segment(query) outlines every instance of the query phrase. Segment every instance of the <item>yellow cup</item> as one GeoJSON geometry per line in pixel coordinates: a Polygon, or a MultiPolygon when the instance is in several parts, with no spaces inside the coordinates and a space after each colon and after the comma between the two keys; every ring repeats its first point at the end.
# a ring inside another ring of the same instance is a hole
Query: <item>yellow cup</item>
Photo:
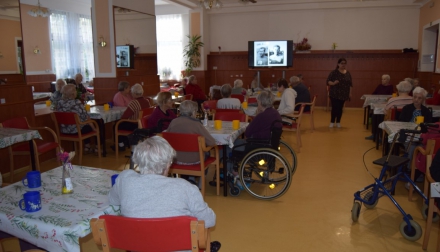
{"type": "Polygon", "coordinates": [[[245,109],[249,108],[248,107],[248,102],[246,101],[245,100],[242,104],[242,108],[245,109]]]}
{"type": "Polygon", "coordinates": [[[392,96],[393,97],[397,97],[397,93],[393,93],[392,96]]]}
{"type": "Polygon", "coordinates": [[[51,106],[51,101],[50,100],[46,100],[46,102],[45,102],[47,107],[51,106]]]}
{"type": "Polygon", "coordinates": [[[233,120],[232,122],[232,126],[233,130],[238,130],[240,126],[240,121],[238,120],[233,120]]]}
{"type": "Polygon", "coordinates": [[[174,92],[175,99],[176,98],[178,98],[179,94],[179,92],[174,92]]]}
{"type": "Polygon", "coordinates": [[[277,97],[281,97],[281,93],[279,92],[277,92],[277,97]]]}
{"type": "Polygon", "coordinates": [[[91,106],[89,104],[85,104],[85,109],[88,113],[90,110],[91,106]]]}
{"type": "Polygon", "coordinates": [[[109,104],[104,104],[104,110],[107,111],[110,109],[109,104]]]}
{"type": "Polygon", "coordinates": [[[417,116],[416,119],[416,124],[420,124],[424,122],[424,116],[417,116]]]}
{"type": "Polygon", "coordinates": [[[214,123],[214,128],[218,130],[222,129],[222,121],[220,120],[215,120],[214,123]]]}

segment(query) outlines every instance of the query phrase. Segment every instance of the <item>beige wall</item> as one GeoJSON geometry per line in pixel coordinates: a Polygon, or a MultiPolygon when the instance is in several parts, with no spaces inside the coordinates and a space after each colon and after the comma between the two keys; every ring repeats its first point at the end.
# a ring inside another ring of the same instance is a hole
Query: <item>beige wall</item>
{"type": "MultiPolygon", "coordinates": [[[[430,1],[420,8],[420,15],[418,36],[419,40],[418,39],[419,48],[422,49],[423,42],[422,41],[424,28],[427,28],[433,25],[438,25],[440,22],[440,3],[438,2],[431,7],[430,8],[432,1],[430,1]]],[[[436,72],[440,74],[440,47],[438,44],[437,46],[437,60],[436,72]]],[[[438,39],[439,44],[440,43],[440,39],[438,39]]],[[[420,54],[420,57],[422,57],[422,54],[420,54]]]]}
{"type": "Polygon", "coordinates": [[[366,49],[388,49],[417,48],[417,44],[419,12],[419,7],[394,7],[390,8],[361,8],[339,9],[299,10],[274,11],[222,14],[210,13],[210,34],[211,44],[206,47],[213,51],[218,51],[218,46],[222,46],[222,51],[247,51],[247,41],[256,40],[289,40],[300,41],[304,36],[308,38],[313,50],[330,50],[333,42],[338,44],[337,49],[345,50],[366,49]]]}
{"type": "Polygon", "coordinates": [[[49,18],[37,17],[33,17],[27,14],[30,9],[36,7],[29,5],[25,4],[21,4],[21,17],[23,37],[24,54],[26,69],[26,75],[41,74],[47,74],[52,73],[51,54],[50,47],[49,24],[49,18]],[[40,50],[42,54],[34,54],[33,50],[37,45],[40,50]]]}
{"type": "Polygon", "coordinates": [[[0,52],[4,55],[0,60],[0,73],[20,73],[20,71],[17,63],[16,44],[16,38],[21,38],[21,32],[20,21],[8,20],[4,19],[0,19],[0,33],[2,37],[0,40],[0,52]]]}
{"type": "Polygon", "coordinates": [[[131,44],[137,48],[136,53],[157,53],[157,45],[156,36],[151,36],[151,34],[156,34],[156,20],[154,16],[149,15],[145,14],[137,15],[134,19],[119,20],[115,20],[115,29],[116,45],[120,45],[131,44]],[[141,32],[133,32],[135,31],[143,31],[141,32]]]}

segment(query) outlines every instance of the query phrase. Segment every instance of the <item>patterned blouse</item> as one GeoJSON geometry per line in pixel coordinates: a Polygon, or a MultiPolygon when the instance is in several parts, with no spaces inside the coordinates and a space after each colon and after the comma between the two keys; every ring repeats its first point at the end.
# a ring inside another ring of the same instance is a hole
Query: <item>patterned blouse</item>
{"type": "MultiPolygon", "coordinates": [[[[88,119],[88,115],[83,105],[80,100],[74,99],[75,100],[69,99],[70,100],[60,99],[57,104],[56,111],[63,112],[74,112],[78,114],[81,122],[85,121],[88,119]]],[[[74,134],[78,133],[77,130],[76,125],[67,125],[61,124],[61,126],[60,131],[65,134],[74,134]]],[[[81,130],[82,128],[85,125],[81,125],[81,130]]]]}
{"type": "Polygon", "coordinates": [[[352,88],[352,80],[351,75],[348,71],[344,74],[342,73],[338,70],[333,70],[329,75],[327,79],[327,86],[329,81],[335,82],[333,81],[339,80],[339,83],[330,87],[329,92],[329,96],[336,99],[343,100],[345,101],[349,99],[350,89],[351,86],[352,88]]]}

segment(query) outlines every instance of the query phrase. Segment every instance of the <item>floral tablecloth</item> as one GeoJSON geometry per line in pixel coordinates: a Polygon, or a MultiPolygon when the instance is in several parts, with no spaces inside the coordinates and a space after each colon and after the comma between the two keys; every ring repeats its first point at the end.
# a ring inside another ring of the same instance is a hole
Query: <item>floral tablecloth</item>
{"type": "Polygon", "coordinates": [[[373,110],[373,114],[383,115],[384,114],[384,110],[386,106],[386,103],[381,102],[379,103],[375,103],[371,104],[371,109],[373,110]]]}
{"type": "MultiPolygon", "coordinates": [[[[396,133],[397,133],[401,130],[399,129],[410,129],[412,130],[416,128],[417,124],[410,122],[389,121],[383,121],[383,122],[379,124],[379,128],[385,130],[388,135],[388,142],[391,143],[396,133]]],[[[416,137],[418,137],[417,134],[416,137]]]]}
{"type": "Polygon", "coordinates": [[[88,113],[91,119],[101,119],[106,123],[119,120],[127,108],[128,107],[119,107],[115,106],[107,111],[105,111],[103,106],[93,106],[88,113]]]}
{"type": "Polygon", "coordinates": [[[222,129],[218,130],[217,130],[213,127],[214,123],[213,121],[209,121],[207,126],[205,126],[205,127],[211,135],[216,141],[217,146],[218,145],[227,145],[231,148],[233,148],[235,139],[237,139],[241,134],[245,132],[246,128],[249,124],[245,122],[240,122],[240,128],[237,130],[233,130],[232,127],[232,122],[228,121],[223,121],[222,124],[222,129]]]}
{"type": "Polygon", "coordinates": [[[387,101],[391,96],[392,95],[363,95],[361,98],[361,100],[365,100],[363,106],[364,108],[372,104],[373,103],[382,103],[387,101]]]}
{"type": "Polygon", "coordinates": [[[24,193],[29,189],[22,184],[21,181],[0,189],[0,230],[27,241],[37,246],[52,252],[63,251],[80,252],[79,238],[88,235],[91,231],[89,223],[90,219],[106,214],[119,215],[120,211],[119,207],[108,205],[108,193],[111,187],[111,176],[118,172],[109,170],[78,166],[75,165],[71,171],[71,175],[74,188],[73,194],[61,194],[61,188],[62,166],[41,174],[42,184],[41,188],[37,189],[41,192],[42,208],[39,212],[28,213],[19,208],[18,203],[24,193]]]}
{"type": "Polygon", "coordinates": [[[48,92],[33,92],[33,98],[34,100],[43,98],[47,98],[51,97],[52,93],[48,92]]]}
{"type": "Polygon", "coordinates": [[[248,106],[248,108],[247,109],[243,109],[244,113],[249,116],[255,116],[257,109],[257,107],[252,106],[248,106]]]}
{"type": "Polygon", "coordinates": [[[16,128],[0,128],[0,149],[3,148],[10,146],[16,143],[27,141],[38,138],[38,139],[42,139],[42,138],[38,131],[36,130],[14,129],[16,128]]]}

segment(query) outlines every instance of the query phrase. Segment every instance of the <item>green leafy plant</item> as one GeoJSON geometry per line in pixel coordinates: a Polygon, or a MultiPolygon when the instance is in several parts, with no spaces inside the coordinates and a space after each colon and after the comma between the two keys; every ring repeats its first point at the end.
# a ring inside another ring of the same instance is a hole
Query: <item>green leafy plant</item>
{"type": "Polygon", "coordinates": [[[187,76],[188,76],[190,72],[201,64],[201,59],[200,48],[204,46],[204,43],[200,41],[201,37],[200,35],[194,35],[192,36],[188,35],[189,40],[188,44],[185,47],[183,51],[183,55],[185,59],[185,68],[186,66],[185,72],[187,76]]]}

